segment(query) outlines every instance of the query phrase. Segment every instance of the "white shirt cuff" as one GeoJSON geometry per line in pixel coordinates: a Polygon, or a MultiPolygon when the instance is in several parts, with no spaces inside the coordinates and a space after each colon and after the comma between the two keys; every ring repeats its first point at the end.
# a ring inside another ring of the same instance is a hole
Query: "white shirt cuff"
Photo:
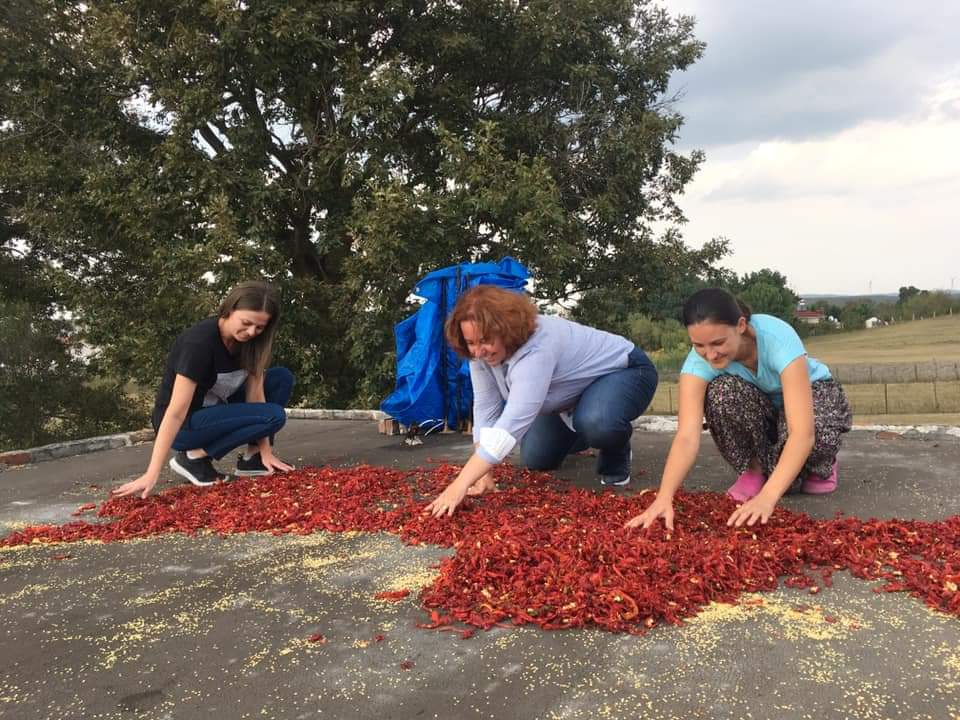
{"type": "Polygon", "coordinates": [[[508,432],[500,428],[486,427],[479,430],[479,442],[478,453],[483,459],[492,464],[499,464],[513,449],[517,443],[516,439],[508,432]]]}

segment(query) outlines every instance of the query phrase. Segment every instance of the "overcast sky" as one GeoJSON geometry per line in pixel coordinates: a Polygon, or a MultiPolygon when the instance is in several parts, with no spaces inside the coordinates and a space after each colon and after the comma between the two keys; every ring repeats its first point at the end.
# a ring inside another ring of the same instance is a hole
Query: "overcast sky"
{"type": "Polygon", "coordinates": [[[792,288],[801,293],[895,292],[902,284],[932,289],[960,287],[960,3],[953,0],[804,1],[768,0],[665,0],[671,11],[697,17],[697,37],[708,44],[702,59],[688,71],[674,76],[674,90],[683,93],[676,107],[686,118],[678,147],[703,149],[708,159],[679,201],[689,221],[683,234],[694,247],[713,236],[729,237],[734,255],[724,264],[741,273],[768,267],[784,272],[792,288]]]}

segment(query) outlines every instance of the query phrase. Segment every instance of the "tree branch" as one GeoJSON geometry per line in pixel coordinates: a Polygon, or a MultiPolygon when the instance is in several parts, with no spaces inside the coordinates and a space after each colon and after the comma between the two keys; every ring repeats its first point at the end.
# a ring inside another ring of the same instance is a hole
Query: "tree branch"
{"type": "Polygon", "coordinates": [[[197,128],[203,138],[208,144],[215,151],[218,156],[226,154],[228,151],[226,147],[217,135],[209,126],[210,125],[206,123],[197,128]]]}

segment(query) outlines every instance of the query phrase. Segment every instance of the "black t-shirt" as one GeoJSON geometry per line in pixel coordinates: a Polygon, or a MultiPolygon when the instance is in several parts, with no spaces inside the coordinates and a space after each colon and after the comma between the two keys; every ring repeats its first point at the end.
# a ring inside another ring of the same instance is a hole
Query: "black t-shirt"
{"type": "Polygon", "coordinates": [[[152,419],[153,429],[158,430],[170,400],[176,375],[180,374],[195,381],[197,385],[189,408],[188,415],[203,407],[227,402],[230,396],[242,387],[249,373],[239,365],[239,355],[231,355],[224,345],[220,334],[217,317],[211,317],[200,322],[181,333],[175,341],[169,354],[165,370],[156,398],[152,419]]]}

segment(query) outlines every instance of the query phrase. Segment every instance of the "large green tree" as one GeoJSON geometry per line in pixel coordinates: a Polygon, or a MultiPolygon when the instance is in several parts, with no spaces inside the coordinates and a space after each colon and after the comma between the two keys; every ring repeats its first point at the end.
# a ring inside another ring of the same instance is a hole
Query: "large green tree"
{"type": "Polygon", "coordinates": [[[71,320],[65,316],[54,289],[56,269],[43,262],[26,247],[7,242],[25,231],[0,215],[0,450],[30,447],[69,437],[96,435],[128,428],[134,417],[128,409],[132,404],[125,395],[123,384],[98,376],[96,359],[84,358],[84,347],[78,342],[71,320]]]}
{"type": "Polygon", "coordinates": [[[722,252],[691,253],[675,232],[682,215],[675,201],[703,158],[671,148],[682,122],[666,96],[670,75],[694,62],[702,51],[689,17],[677,17],[644,0],[464,0],[460,2],[287,0],[7,0],[0,13],[0,180],[5,212],[23,230],[19,239],[41,263],[58,268],[57,289],[89,344],[100,349],[104,371],[153,384],[170,340],[187,322],[203,315],[232,283],[262,275],[282,288],[286,313],[277,355],[299,373],[298,397],[319,405],[377,402],[391,381],[392,325],[410,310],[406,297],[418,276],[448,263],[513,255],[528,265],[536,277],[535,294],[545,302],[562,302],[592,290],[652,293],[677,281],[722,252]]]}
{"type": "Polygon", "coordinates": [[[739,298],[751,306],[752,312],[774,315],[790,323],[794,323],[795,311],[800,297],[787,286],[787,278],[780,272],[765,268],[758,271],[745,274],[737,281],[732,289],[739,298]]]}
{"type": "Polygon", "coordinates": [[[645,255],[646,263],[642,286],[614,282],[610,286],[586,290],[572,309],[571,315],[578,321],[638,340],[633,331],[637,314],[658,321],[679,321],[684,301],[696,291],[708,287],[732,287],[737,281],[736,274],[716,264],[728,253],[729,241],[721,236],[709,241],[696,251],[688,250],[677,233],[670,233],[645,255]]]}

